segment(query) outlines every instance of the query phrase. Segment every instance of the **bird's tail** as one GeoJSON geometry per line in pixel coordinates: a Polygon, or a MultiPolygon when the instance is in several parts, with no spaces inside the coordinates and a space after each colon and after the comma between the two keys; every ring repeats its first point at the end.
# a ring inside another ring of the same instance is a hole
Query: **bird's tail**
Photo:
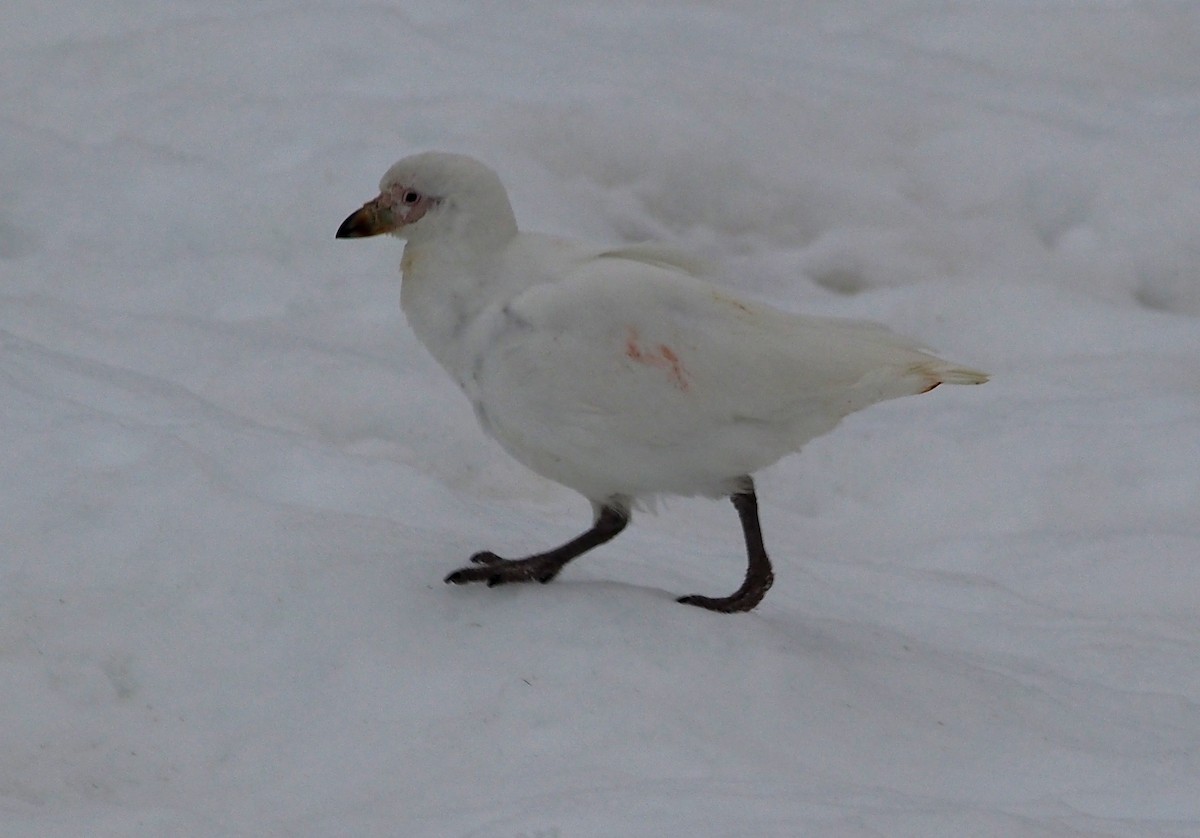
{"type": "Polygon", "coordinates": [[[950,384],[975,385],[984,383],[989,380],[989,374],[976,370],[963,367],[946,367],[936,371],[942,383],[950,384]]]}
{"type": "Polygon", "coordinates": [[[919,365],[919,372],[927,384],[926,392],[942,384],[967,385],[977,385],[989,381],[989,375],[983,372],[969,368],[954,365],[938,360],[919,365]]]}

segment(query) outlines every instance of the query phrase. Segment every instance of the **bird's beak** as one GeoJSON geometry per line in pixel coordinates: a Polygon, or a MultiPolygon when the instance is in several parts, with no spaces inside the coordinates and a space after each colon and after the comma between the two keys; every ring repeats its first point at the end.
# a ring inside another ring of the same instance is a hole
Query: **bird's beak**
{"type": "Polygon", "coordinates": [[[373,236],[394,231],[398,225],[389,204],[385,203],[383,195],[365,204],[346,218],[337,230],[336,238],[359,238],[373,236]]]}

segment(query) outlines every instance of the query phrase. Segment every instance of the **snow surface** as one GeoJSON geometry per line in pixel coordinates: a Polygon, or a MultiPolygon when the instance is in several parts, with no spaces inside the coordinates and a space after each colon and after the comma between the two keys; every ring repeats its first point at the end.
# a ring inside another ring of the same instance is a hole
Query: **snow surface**
{"type": "Polygon", "coordinates": [[[1159,0],[820,0],[813,2],[388,3],[194,0],[5,3],[0,37],[0,836],[1037,836],[1200,835],[1200,3],[1159,0]],[[946,388],[863,412],[758,478],[764,525],[778,581],[756,613],[727,617],[673,604],[674,594],[731,592],[745,568],[735,514],[725,503],[676,501],[542,587],[451,589],[440,578],[478,548],[517,554],[574,536],[589,520],[583,500],[522,470],[479,433],[466,402],[413,339],[398,309],[397,242],[336,242],[332,233],[395,159],[426,147],[463,151],[489,162],[507,182],[522,226],[618,244],[657,238],[730,263],[738,290],[793,310],[877,319],[995,377],[983,388],[946,388]]]}

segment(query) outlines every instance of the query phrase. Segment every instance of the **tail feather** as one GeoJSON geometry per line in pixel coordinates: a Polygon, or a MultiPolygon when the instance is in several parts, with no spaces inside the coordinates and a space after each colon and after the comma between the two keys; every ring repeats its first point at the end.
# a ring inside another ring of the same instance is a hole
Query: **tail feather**
{"type": "Polygon", "coordinates": [[[989,380],[989,375],[978,370],[962,367],[943,366],[935,368],[931,371],[939,383],[962,385],[975,385],[984,383],[989,380]]]}
{"type": "Polygon", "coordinates": [[[973,369],[957,366],[938,358],[915,364],[909,368],[909,374],[903,378],[916,386],[909,393],[927,393],[942,384],[955,384],[972,385],[985,383],[989,378],[987,374],[973,369]]]}

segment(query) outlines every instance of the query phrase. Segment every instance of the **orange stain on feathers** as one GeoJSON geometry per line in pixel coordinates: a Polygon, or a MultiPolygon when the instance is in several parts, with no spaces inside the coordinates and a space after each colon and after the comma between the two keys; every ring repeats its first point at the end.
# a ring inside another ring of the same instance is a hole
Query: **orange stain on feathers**
{"type": "Polygon", "coordinates": [[[681,360],[672,348],[664,344],[659,344],[652,350],[642,347],[637,329],[629,328],[625,344],[625,356],[637,363],[665,370],[672,385],[682,392],[686,392],[689,388],[688,373],[681,360]]]}

